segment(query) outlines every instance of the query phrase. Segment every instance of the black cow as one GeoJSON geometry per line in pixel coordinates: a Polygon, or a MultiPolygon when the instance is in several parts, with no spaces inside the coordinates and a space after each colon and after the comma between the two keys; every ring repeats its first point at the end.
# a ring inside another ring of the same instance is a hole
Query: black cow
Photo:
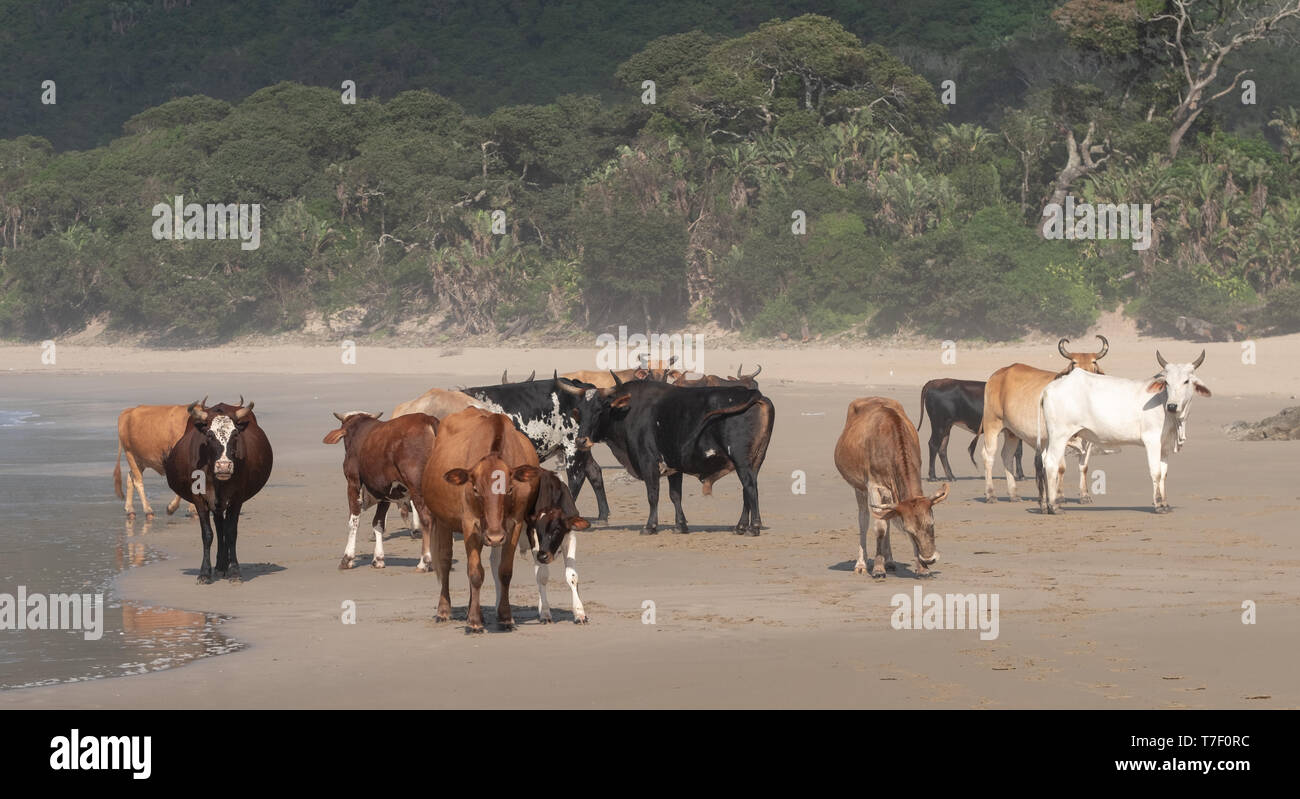
{"type": "Polygon", "coordinates": [[[552,379],[460,389],[466,394],[484,403],[490,411],[503,413],[510,418],[518,430],[531,440],[541,461],[558,454],[572,494],[576,497],[584,480],[589,480],[595,492],[598,506],[597,520],[608,520],[609,509],[600,468],[588,451],[578,448],[576,444],[581,420],[592,413],[598,406],[596,386],[554,375],[552,379]]]}
{"type": "Polygon", "coordinates": [[[621,383],[616,380],[615,388],[598,390],[599,410],[584,419],[578,446],[589,449],[592,443],[605,442],[628,472],[645,482],[650,513],[642,535],[656,534],[660,476],[667,474],[677,533],[689,532],[681,504],[682,474],[692,474],[707,483],[734,469],[743,487],[743,509],[734,533],[758,536],[762,526],[758,502],[757,475],[764,459],[776,416],[772,402],[758,391],[739,387],[679,387],[656,381],[643,380],[621,383]]]}
{"type": "MultiPolygon", "coordinates": [[[[942,463],[947,481],[955,481],[947,455],[947,448],[951,429],[955,424],[974,434],[969,449],[972,458],[981,427],[983,413],[985,382],[981,381],[943,378],[928,381],[921,390],[921,414],[917,424],[918,432],[928,410],[930,415],[932,431],[929,441],[929,481],[936,481],[935,468],[936,453],[942,463]]],[[[1023,480],[1024,476],[1021,463],[1023,442],[1018,442],[1015,454],[1017,479],[1023,480]]]]}
{"type": "Polygon", "coordinates": [[[208,408],[200,401],[187,406],[188,417],[184,434],[167,455],[164,463],[168,484],[178,496],[194,504],[198,513],[203,545],[203,556],[198,582],[210,584],[214,575],[209,555],[215,522],[217,540],[216,577],[238,582],[241,578],[236,552],[238,518],[243,504],[260,491],[269,478],[273,461],[272,448],[254,416],[252,401],[244,408],[242,396],[238,405],[218,404],[208,408]]]}

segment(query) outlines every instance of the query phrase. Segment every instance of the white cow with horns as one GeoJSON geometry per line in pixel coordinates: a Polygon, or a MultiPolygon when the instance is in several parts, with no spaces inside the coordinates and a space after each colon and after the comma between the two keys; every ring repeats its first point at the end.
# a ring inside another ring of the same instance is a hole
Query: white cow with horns
{"type": "Polygon", "coordinates": [[[1043,455],[1044,486],[1040,484],[1040,507],[1048,513],[1056,513],[1059,509],[1066,443],[1076,434],[1096,446],[1141,445],[1145,447],[1152,482],[1155,513],[1170,512],[1165,486],[1169,454],[1180,450],[1186,438],[1186,425],[1191,399],[1196,394],[1211,397],[1211,391],[1194,372],[1205,360],[1205,350],[1191,363],[1168,363],[1157,350],[1156,358],[1163,370],[1148,380],[1132,380],[1075,369],[1048,384],[1040,397],[1040,410],[1045,426],[1047,440],[1043,455]]]}

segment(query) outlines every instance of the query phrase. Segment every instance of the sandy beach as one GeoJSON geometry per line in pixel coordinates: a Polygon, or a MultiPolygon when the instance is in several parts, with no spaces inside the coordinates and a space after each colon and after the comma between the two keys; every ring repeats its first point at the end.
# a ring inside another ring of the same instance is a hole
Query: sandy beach
{"type": "MultiPolygon", "coordinates": [[[[1041,517],[1034,502],[1007,503],[999,468],[997,504],[984,503],[982,470],[968,462],[966,432],[955,431],[948,452],[958,479],[936,514],[936,538],[943,557],[932,580],[915,580],[905,568],[880,583],[853,573],[858,537],[854,494],[835,469],[831,454],[850,400],[871,394],[897,398],[916,422],[921,384],[934,377],[981,379],[1013,361],[1056,369],[1055,342],[957,347],[955,363],[944,362],[940,345],[709,349],[706,368],[715,374],[762,364],[761,387],[775,403],[778,419],[759,483],[765,529],[757,539],[730,534],[741,507],[739,482],[731,475],[704,498],[697,480],[686,479],[684,505],[693,533],[642,537],[646,495],[601,446],[612,519],[579,534],[578,569],[590,625],[573,625],[561,569],[551,569],[550,599],[558,624],[539,624],[531,562],[518,560],[511,594],[518,630],[494,630],[495,594],[485,585],[486,636],[466,636],[464,550],[457,540],[452,575],[453,622],[433,622],[438,578],[414,570],[420,548],[390,512],[385,570],[370,569],[370,541],[359,535],[357,568],[337,570],[347,531],[341,448],[321,444],[337,410],[385,411],[431,387],[495,383],[504,369],[513,377],[595,367],[593,348],[409,349],[358,345],[355,364],[342,364],[338,345],[237,346],[181,351],[60,344],[55,364],[43,364],[37,345],[0,345],[0,376],[6,397],[117,398],[121,405],[250,398],[276,452],[272,480],[243,511],[239,543],[244,583],[195,584],[200,548],[197,521],[178,517],[134,522],[147,544],[170,557],[123,572],[117,590],[129,601],[230,616],[221,630],[246,648],[147,675],[0,692],[0,708],[826,707],[831,708],[1296,708],[1300,702],[1292,664],[1300,650],[1300,492],[1293,477],[1300,442],[1233,442],[1221,428],[1238,419],[1256,421],[1294,403],[1300,391],[1300,335],[1258,340],[1244,363],[1242,343],[1194,344],[1104,330],[1112,345],[1103,366],[1109,374],[1140,379],[1157,371],[1154,351],[1181,362],[1208,351],[1200,375],[1215,395],[1193,403],[1187,446],[1171,460],[1168,483],[1173,514],[1154,515],[1144,455],[1135,448],[1093,459],[1107,486],[1093,506],[1078,506],[1075,466],[1069,465],[1064,515],[1041,517]],[[999,637],[984,641],[977,630],[894,630],[891,597],[919,586],[926,592],[999,595],[999,637]],[[1245,601],[1256,603],[1257,624],[1241,622],[1245,601]],[[356,603],[356,624],[340,620],[347,601],[356,603]],[[799,470],[806,474],[806,494],[792,491],[799,470]]],[[[122,531],[122,506],[112,493],[112,463],[103,463],[103,500],[86,523],[122,531]]],[[[145,481],[156,508],[169,497],[163,479],[149,472],[145,481]]],[[[911,552],[902,531],[894,529],[895,553],[911,552]]],[[[589,487],[579,497],[580,510],[595,514],[589,487]]],[[[659,511],[671,520],[672,506],[664,490],[659,511]]]]}

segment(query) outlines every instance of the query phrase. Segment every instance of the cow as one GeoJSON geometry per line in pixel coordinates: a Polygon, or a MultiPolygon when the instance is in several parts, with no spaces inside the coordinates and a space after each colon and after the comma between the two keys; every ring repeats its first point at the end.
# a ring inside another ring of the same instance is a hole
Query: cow
{"type": "Polygon", "coordinates": [[[372,524],[375,541],[371,567],[385,568],[383,542],[385,518],[390,502],[414,503],[417,534],[430,523],[421,492],[423,470],[434,446],[439,420],[434,416],[421,413],[408,414],[388,421],[380,421],[380,415],[354,411],[345,414],[333,413],[341,426],[324,435],[323,444],[331,445],[344,441],[343,471],[347,485],[347,498],[349,507],[348,538],[339,570],[353,568],[360,513],[372,505],[378,505],[372,524]]]}
{"type": "Polygon", "coordinates": [[[1153,490],[1153,505],[1156,513],[1166,513],[1172,510],[1167,498],[1165,483],[1170,453],[1179,451],[1186,440],[1186,423],[1192,398],[1196,395],[1212,396],[1210,389],[1195,373],[1205,360],[1205,350],[1191,363],[1168,363],[1157,349],[1156,356],[1161,371],[1148,380],[1132,380],[1104,375],[1094,375],[1078,370],[1052,381],[1041,393],[1040,408],[1046,434],[1042,457],[1045,487],[1040,485],[1040,507],[1048,513],[1056,513],[1059,508],[1060,484],[1065,444],[1076,434],[1096,446],[1141,445],[1145,447],[1153,490]]]}
{"type": "MultiPolygon", "coordinates": [[[[395,407],[390,415],[391,419],[413,413],[424,413],[439,419],[468,407],[482,407],[482,403],[460,391],[431,388],[419,397],[399,404],[395,407]]],[[[399,507],[403,525],[410,530],[413,538],[420,538],[418,524],[412,521],[417,517],[413,501],[400,503],[399,507]]]]}
{"type": "Polygon", "coordinates": [[[679,387],[659,382],[642,380],[625,383],[617,381],[615,388],[598,390],[599,410],[583,419],[579,445],[588,450],[593,443],[605,442],[628,472],[645,483],[650,513],[641,535],[657,534],[660,477],[667,474],[677,533],[690,532],[681,505],[682,476],[689,473],[709,484],[734,469],[742,485],[743,509],[734,533],[758,536],[762,526],[758,500],[757,476],[766,454],[775,418],[773,402],[757,391],[738,387],[679,387]]]}
{"type": "Polygon", "coordinates": [[[553,375],[552,380],[466,388],[462,391],[490,411],[506,414],[520,431],[526,435],[533,444],[539,457],[544,461],[553,456],[558,456],[574,497],[578,495],[584,480],[591,481],[598,505],[597,520],[608,520],[609,510],[601,470],[588,451],[580,450],[576,444],[581,419],[595,408],[596,386],[553,375]]]}
{"type": "MultiPolygon", "coordinates": [[[[917,430],[922,426],[927,410],[931,419],[931,435],[928,443],[929,453],[929,481],[937,481],[935,467],[936,455],[941,461],[947,481],[955,481],[947,455],[947,448],[952,427],[959,426],[975,435],[969,446],[972,461],[983,414],[985,383],[981,381],[941,378],[928,381],[923,387],[921,393],[921,407],[917,430]]],[[[1018,440],[1014,456],[1016,479],[1023,480],[1022,460],[1023,448],[1018,440]]]]}
{"type": "Polygon", "coordinates": [[[183,499],[194,503],[199,517],[203,547],[203,558],[198,578],[200,584],[211,584],[214,574],[209,555],[215,524],[217,541],[216,579],[227,577],[233,582],[241,582],[241,576],[236,551],[238,518],[243,504],[257,494],[269,479],[273,461],[272,447],[253,415],[253,402],[244,407],[242,397],[237,405],[222,403],[207,408],[205,399],[186,406],[187,420],[185,432],[165,459],[165,472],[169,486],[183,499]]]}
{"type": "MultiPolygon", "coordinates": [[[[119,415],[117,428],[119,443],[118,454],[113,475],[116,497],[125,500],[124,508],[127,518],[134,518],[133,490],[138,491],[142,508],[147,518],[152,519],[155,514],[145,495],[142,470],[148,468],[164,475],[164,461],[168,452],[185,432],[187,416],[185,405],[141,405],[126,409],[119,415]],[[128,477],[125,495],[122,486],[121,463],[124,452],[128,468],[128,477]]],[[[174,514],[182,499],[176,495],[166,507],[167,515],[174,514]]]]}
{"type": "Polygon", "coordinates": [[[877,548],[870,574],[877,580],[885,579],[886,571],[896,571],[889,536],[890,520],[897,519],[912,542],[916,559],[915,574],[918,578],[931,576],[930,567],[941,557],[935,546],[933,506],[943,501],[949,493],[949,485],[945,482],[938,493],[927,497],[922,490],[919,436],[899,402],[884,397],[867,397],[854,400],[849,405],[844,428],[834,450],[835,464],[842,477],[853,487],[857,501],[860,545],[854,574],[867,574],[866,553],[868,527],[874,532],[877,548]]]}
{"type": "Polygon", "coordinates": [[[539,597],[539,617],[542,624],[551,623],[552,616],[545,589],[549,576],[549,564],[559,557],[560,549],[564,548],[565,579],[571,590],[574,623],[586,624],[588,620],[578,592],[578,575],[576,569],[576,537],[572,531],[588,529],[590,523],[580,516],[568,487],[553,471],[543,470],[539,479],[538,492],[528,516],[527,536],[519,539],[520,554],[531,551],[539,597]]]}
{"type": "MultiPolygon", "coordinates": [[[[1070,340],[1063,337],[1058,343],[1058,352],[1069,361],[1063,372],[1053,372],[1018,363],[995,371],[990,377],[985,387],[983,413],[980,431],[984,437],[983,454],[985,473],[985,494],[987,503],[996,501],[993,479],[993,465],[1000,435],[1005,433],[1002,452],[1009,501],[1019,501],[1013,472],[1012,453],[1022,442],[1038,440],[1041,436],[1038,426],[1038,402],[1043,388],[1057,376],[1078,370],[1101,374],[1099,362],[1107,354],[1109,345],[1106,337],[1098,335],[1103,347],[1096,353],[1066,351],[1065,346],[1070,340]]],[[[1080,452],[1077,457],[1080,473],[1080,503],[1087,504],[1093,501],[1087,485],[1087,472],[1090,450],[1087,445],[1075,442],[1080,452]]]]}
{"type": "Polygon", "coordinates": [[[515,551],[527,523],[529,510],[534,506],[541,471],[538,456],[530,440],[515,428],[509,416],[469,407],[442,420],[437,443],[425,467],[420,490],[433,523],[423,531],[424,545],[419,570],[426,571],[435,563],[441,586],[436,616],[438,622],[450,619],[449,583],[453,532],[459,531],[463,534],[471,593],[468,609],[468,632],[481,633],[484,629],[479,595],[484,577],[481,556],[484,545],[491,547],[490,560],[498,592],[497,623],[501,630],[514,629],[509,594],[515,551]]]}
{"type": "Polygon", "coordinates": [[[687,378],[683,375],[672,381],[676,385],[684,387],[710,386],[714,387],[723,386],[740,386],[750,389],[759,389],[755,378],[761,372],[762,366],[758,367],[754,373],[747,375],[743,374],[743,364],[737,369],[737,373],[734,377],[728,376],[704,375],[698,378],[687,378]]]}

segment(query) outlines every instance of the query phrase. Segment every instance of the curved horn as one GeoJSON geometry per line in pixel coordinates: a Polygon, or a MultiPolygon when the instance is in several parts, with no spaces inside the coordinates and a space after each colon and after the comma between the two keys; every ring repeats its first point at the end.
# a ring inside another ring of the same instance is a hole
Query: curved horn
{"type": "Polygon", "coordinates": [[[1109,348],[1109,344],[1107,338],[1099,334],[1095,336],[1102,342],[1102,349],[1096,354],[1096,359],[1099,360],[1107,354],[1109,348]]]}
{"type": "MultiPolygon", "coordinates": [[[[247,406],[240,407],[234,414],[233,417],[235,421],[242,421],[251,414],[254,406],[254,402],[249,402],[247,406]]],[[[242,395],[241,397],[241,406],[242,406],[242,395]]]]}
{"type": "Polygon", "coordinates": [[[610,370],[610,373],[613,378],[616,387],[622,387],[623,383],[616,373],[612,370],[610,370]]]}
{"type": "Polygon", "coordinates": [[[532,382],[534,379],[536,374],[536,370],[534,369],[530,374],[528,378],[523,382],[532,382]]]}
{"type": "Polygon", "coordinates": [[[1067,359],[1071,359],[1070,353],[1066,351],[1064,345],[1070,340],[1067,338],[1061,338],[1058,343],[1058,350],[1061,355],[1067,359]]]}
{"type": "Polygon", "coordinates": [[[346,417],[343,416],[336,412],[333,412],[333,416],[341,423],[343,423],[346,421],[346,417]]]}
{"type": "Polygon", "coordinates": [[[1206,355],[1206,351],[1203,349],[1201,354],[1198,357],[1192,364],[1194,368],[1198,368],[1202,364],[1205,359],[1206,355]]]}
{"type": "Polygon", "coordinates": [[[756,371],[749,376],[750,380],[756,378],[763,368],[759,365],[756,369],[756,371]]]}
{"type": "Polygon", "coordinates": [[[1167,367],[1168,363],[1165,358],[1161,354],[1157,348],[1156,354],[1157,362],[1162,368],[1167,367]]]}
{"type": "Polygon", "coordinates": [[[742,377],[743,367],[743,361],[738,367],[735,377],[739,379],[742,377]]]}
{"type": "Polygon", "coordinates": [[[566,380],[557,380],[558,387],[568,393],[574,395],[583,395],[586,391],[582,388],[571,384],[566,380]]]}
{"type": "Polygon", "coordinates": [[[508,369],[503,371],[500,381],[503,385],[504,384],[508,383],[508,369]]]}
{"type": "Polygon", "coordinates": [[[244,399],[242,395],[240,395],[240,399],[239,400],[238,405],[242,407],[244,404],[244,399]]]}

